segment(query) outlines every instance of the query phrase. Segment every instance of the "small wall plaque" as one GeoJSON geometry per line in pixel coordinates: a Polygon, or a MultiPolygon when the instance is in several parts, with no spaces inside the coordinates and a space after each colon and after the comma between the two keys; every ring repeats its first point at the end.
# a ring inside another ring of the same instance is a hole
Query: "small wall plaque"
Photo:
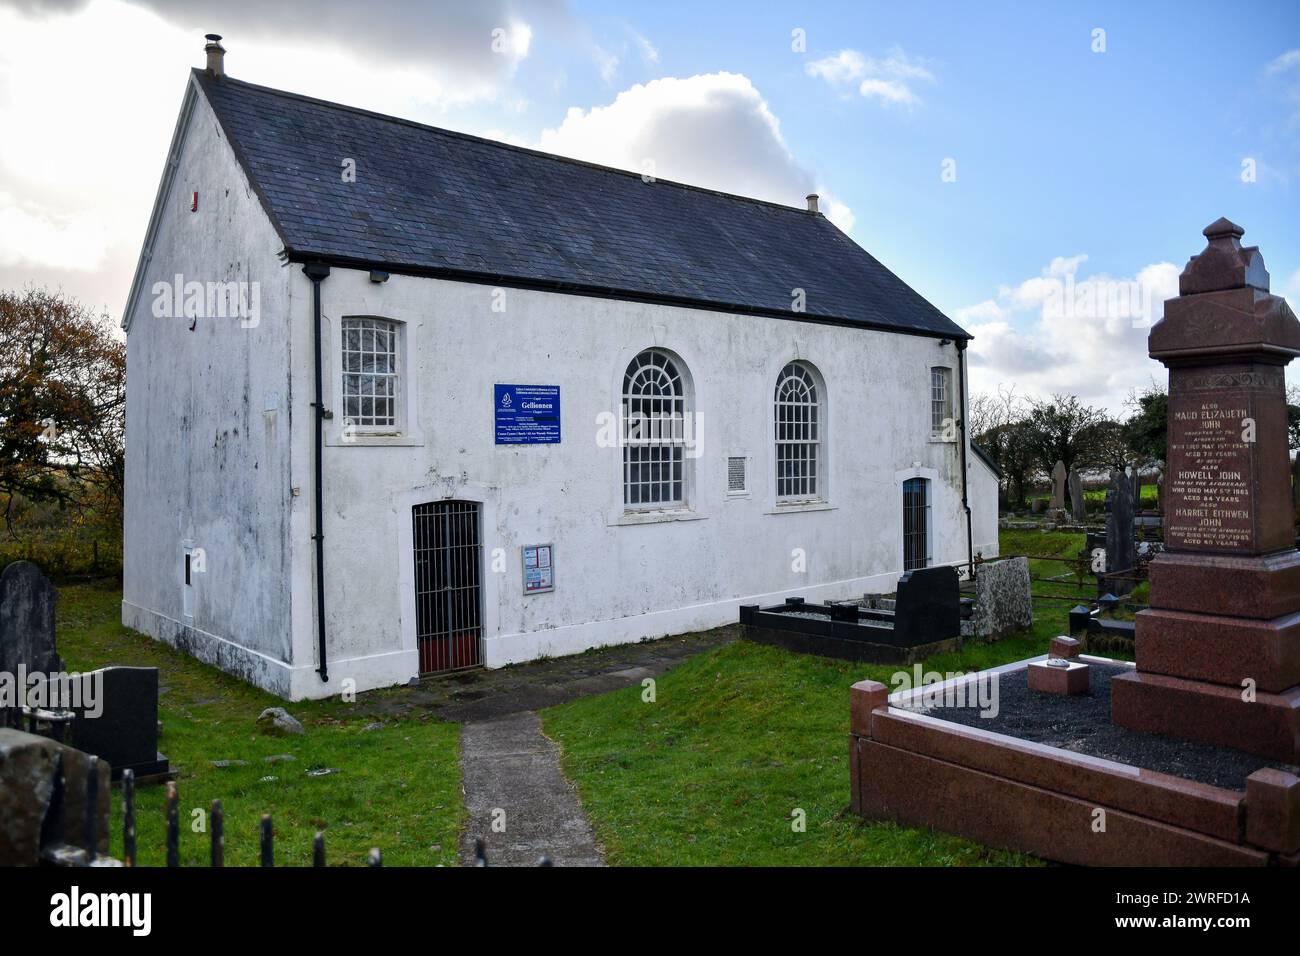
{"type": "Polygon", "coordinates": [[[532,594],[550,592],[554,590],[554,572],[553,549],[551,544],[522,546],[523,574],[524,594],[532,594]]]}

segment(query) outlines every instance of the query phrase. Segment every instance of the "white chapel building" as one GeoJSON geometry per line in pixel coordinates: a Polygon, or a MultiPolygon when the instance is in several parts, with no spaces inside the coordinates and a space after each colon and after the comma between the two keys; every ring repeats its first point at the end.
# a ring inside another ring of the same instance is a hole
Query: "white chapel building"
{"type": "Polygon", "coordinates": [[[734,623],[739,605],[841,599],[890,590],[906,569],[997,554],[997,476],[964,432],[966,333],[808,205],[795,208],[663,181],[241,82],[224,74],[219,38],[209,40],[207,68],[191,73],[123,321],[129,346],[123,622],[290,700],[405,683],[422,674],[473,666],[491,667],[734,623]]]}

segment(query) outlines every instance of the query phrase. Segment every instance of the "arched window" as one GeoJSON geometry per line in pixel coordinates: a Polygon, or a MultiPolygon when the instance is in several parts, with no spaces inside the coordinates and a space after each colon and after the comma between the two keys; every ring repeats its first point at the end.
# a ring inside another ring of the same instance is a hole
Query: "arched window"
{"type": "Polygon", "coordinates": [[[675,358],[660,350],[646,350],[636,355],[626,370],[623,389],[623,422],[624,504],[631,509],[652,509],[680,507],[685,503],[685,454],[687,446],[687,389],[683,371],[675,358]]]}
{"type": "Polygon", "coordinates": [[[775,388],[774,405],[777,498],[787,500],[816,498],[819,494],[819,479],[822,468],[823,415],[817,383],[811,370],[802,363],[791,362],[782,369],[775,388]]]}

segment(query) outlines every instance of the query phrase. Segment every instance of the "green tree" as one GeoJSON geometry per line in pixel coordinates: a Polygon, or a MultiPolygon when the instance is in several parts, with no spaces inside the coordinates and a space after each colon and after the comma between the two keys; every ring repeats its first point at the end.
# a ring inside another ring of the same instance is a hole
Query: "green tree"
{"type": "Polygon", "coordinates": [[[1004,499],[1011,507],[1023,507],[1029,482],[1036,469],[1035,463],[1026,434],[1027,403],[1015,393],[1014,387],[1000,387],[996,394],[982,393],[972,396],[969,403],[969,418],[972,438],[994,462],[1002,473],[1001,488],[1004,499]]]}
{"type": "Polygon", "coordinates": [[[1104,409],[1086,405],[1073,395],[1054,394],[1050,399],[1032,400],[1028,403],[1027,431],[1025,436],[1038,468],[1049,475],[1059,459],[1067,469],[1114,466],[1116,425],[1104,409]]]}
{"type": "Polygon", "coordinates": [[[1127,404],[1135,411],[1123,424],[1123,438],[1129,448],[1138,459],[1146,464],[1167,460],[1168,394],[1158,386],[1154,384],[1140,394],[1131,395],[1127,404]]]}
{"type": "Polygon", "coordinates": [[[976,436],[975,440],[988,454],[1002,472],[1002,482],[1007,503],[1013,507],[1023,507],[1030,480],[1038,470],[1037,463],[1028,434],[1030,426],[1024,419],[995,425],[976,436]]]}

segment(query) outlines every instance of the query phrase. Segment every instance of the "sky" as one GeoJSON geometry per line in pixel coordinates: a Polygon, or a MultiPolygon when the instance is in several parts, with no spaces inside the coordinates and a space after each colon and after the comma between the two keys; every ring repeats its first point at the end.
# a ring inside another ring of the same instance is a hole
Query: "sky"
{"type": "Polygon", "coordinates": [[[1223,215],[1245,228],[1245,244],[1259,244],[1276,292],[1300,307],[1300,4],[1295,0],[1142,2],[684,3],[601,3],[555,0],[265,2],[261,0],[0,0],[0,289],[48,286],[120,319],[190,68],[203,65],[203,33],[222,33],[232,77],[685,182],[798,206],[818,191],[823,212],[867,250],[975,336],[970,354],[972,393],[1011,389],[1028,398],[1066,391],[1120,414],[1131,392],[1166,378],[1146,356],[1145,339],[1188,258],[1203,248],[1202,228],[1223,215]]]}

